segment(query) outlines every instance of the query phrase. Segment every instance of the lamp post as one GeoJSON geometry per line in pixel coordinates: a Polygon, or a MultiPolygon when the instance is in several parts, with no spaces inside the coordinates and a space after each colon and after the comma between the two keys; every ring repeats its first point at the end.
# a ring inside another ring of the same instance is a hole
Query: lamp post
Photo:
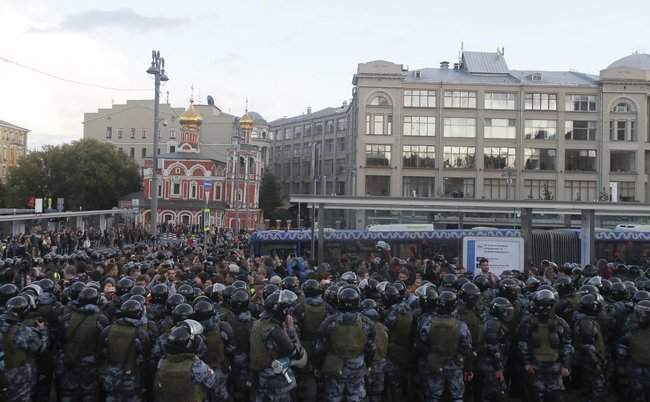
{"type": "Polygon", "coordinates": [[[158,153],[159,131],[159,124],[160,120],[159,113],[160,83],[170,80],[165,73],[165,65],[164,58],[161,57],[159,51],[153,50],[151,65],[146,71],[147,73],[154,76],[155,82],[154,117],[153,144],[153,153],[152,184],[151,189],[152,193],[151,206],[151,224],[152,228],[151,233],[154,238],[157,234],[158,215],[157,217],[158,207],[158,153]]]}

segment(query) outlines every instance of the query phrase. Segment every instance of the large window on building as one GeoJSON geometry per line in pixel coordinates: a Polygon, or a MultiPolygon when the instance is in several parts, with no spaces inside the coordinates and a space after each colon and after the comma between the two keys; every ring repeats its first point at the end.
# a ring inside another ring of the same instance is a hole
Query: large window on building
{"type": "Polygon", "coordinates": [[[366,167],[389,167],[391,160],[391,145],[377,144],[366,144],[365,148],[366,160],[366,167]]]}
{"type": "Polygon", "coordinates": [[[337,131],[345,131],[347,128],[347,118],[343,117],[345,118],[341,118],[337,119],[337,131]]]}
{"type": "Polygon", "coordinates": [[[476,119],[472,118],[444,118],[444,137],[474,138],[476,135],[476,119]]]}
{"type": "Polygon", "coordinates": [[[565,151],[565,170],[570,171],[596,171],[597,150],[569,149],[565,151]]]}
{"type": "Polygon", "coordinates": [[[557,110],[557,95],[549,93],[525,93],[525,110],[549,110],[553,111],[557,110]]]}
{"type": "Polygon", "coordinates": [[[487,118],[484,121],[484,138],[493,139],[516,139],[516,123],[515,119],[487,118]]]}
{"type": "Polygon", "coordinates": [[[171,190],[171,196],[174,197],[180,197],[181,193],[181,183],[172,183],[171,190]]]}
{"type": "Polygon", "coordinates": [[[636,201],[636,182],[618,182],[618,192],[620,201],[627,202],[636,201]]]}
{"type": "Polygon", "coordinates": [[[557,137],[557,122],[554,120],[525,120],[525,124],[524,135],[525,139],[542,140],[555,140],[557,137]]]}
{"type": "Polygon", "coordinates": [[[524,148],[525,164],[525,170],[534,170],[555,171],[556,167],[557,151],[554,149],[532,148],[524,148]]]}
{"type": "Polygon", "coordinates": [[[516,105],[514,93],[508,93],[486,92],[484,96],[484,109],[501,110],[515,110],[515,105],[516,105]]]}
{"type": "Polygon", "coordinates": [[[476,108],[476,103],[477,93],[474,91],[448,90],[444,91],[444,108],[455,108],[472,109],[476,108]]]}
{"type": "Polygon", "coordinates": [[[512,179],[490,178],[484,178],[483,192],[482,196],[487,199],[494,200],[510,200],[515,199],[516,180],[512,179]]]}
{"type": "Polygon", "coordinates": [[[404,145],[402,154],[403,160],[403,168],[426,168],[433,169],[435,166],[435,146],[425,145],[404,145]]]}
{"type": "Polygon", "coordinates": [[[304,127],[304,136],[306,137],[311,136],[312,132],[312,125],[310,124],[306,124],[304,127]]]}
{"type": "Polygon", "coordinates": [[[413,107],[432,108],[436,107],[436,90],[405,90],[403,97],[403,103],[404,107],[413,107]]]}
{"type": "Polygon", "coordinates": [[[454,198],[475,198],[475,178],[463,178],[443,177],[444,191],[444,196],[454,198]]]}
{"type": "Polygon", "coordinates": [[[597,201],[597,192],[596,181],[572,180],[565,180],[565,193],[567,198],[571,201],[597,201]]]}
{"type": "Polygon", "coordinates": [[[448,169],[463,168],[474,168],[475,164],[475,147],[471,146],[444,146],[444,167],[448,169]]]}
{"type": "Polygon", "coordinates": [[[436,118],[431,116],[404,116],[403,133],[404,136],[435,136],[435,124],[436,118]]]}
{"type": "Polygon", "coordinates": [[[402,197],[428,198],[435,196],[435,177],[422,177],[404,176],[402,180],[402,197]]]}
{"type": "Polygon", "coordinates": [[[565,111],[586,112],[595,112],[597,109],[596,105],[597,103],[597,97],[594,95],[567,95],[565,99],[565,111]]]}
{"type": "Polygon", "coordinates": [[[615,173],[635,173],[637,169],[636,168],[636,151],[632,151],[610,150],[610,172],[615,173]]]}
{"type": "Polygon", "coordinates": [[[341,152],[345,151],[345,138],[337,138],[336,141],[336,150],[337,152],[341,152]]]}
{"type": "Polygon", "coordinates": [[[366,175],[365,179],[366,183],[366,195],[371,196],[390,196],[390,176],[366,175]]]}
{"type": "Polygon", "coordinates": [[[368,113],[366,116],[366,135],[392,135],[392,114],[388,114],[368,113]]]}
{"type": "Polygon", "coordinates": [[[107,139],[111,139],[112,137],[112,127],[108,126],[106,128],[106,137],[107,139]]]}
{"type": "Polygon", "coordinates": [[[565,139],[570,140],[595,141],[596,137],[597,125],[597,121],[574,120],[572,121],[565,121],[565,139]]]}
{"type": "Polygon", "coordinates": [[[636,129],[634,120],[613,120],[609,122],[610,141],[617,141],[636,142],[636,129]]]}
{"type": "Polygon", "coordinates": [[[516,161],[516,149],[513,147],[484,147],[484,167],[486,170],[491,169],[502,169],[507,168],[514,169],[516,161]]]}
{"type": "Polygon", "coordinates": [[[390,106],[391,104],[387,97],[386,97],[382,95],[377,95],[372,97],[368,103],[369,106],[390,106]]]}
{"type": "Polygon", "coordinates": [[[524,182],[524,195],[527,199],[536,200],[554,200],[556,195],[556,180],[551,180],[527,179],[524,182]]]}

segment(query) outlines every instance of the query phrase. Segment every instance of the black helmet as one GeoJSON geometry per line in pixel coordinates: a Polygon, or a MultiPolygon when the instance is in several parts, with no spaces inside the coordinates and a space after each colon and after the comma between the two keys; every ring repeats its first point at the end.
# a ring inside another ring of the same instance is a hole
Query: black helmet
{"type": "Polygon", "coordinates": [[[486,275],[477,275],[474,279],[474,284],[482,291],[484,291],[490,288],[490,282],[486,275]]]}
{"type": "Polygon", "coordinates": [[[387,306],[391,306],[399,303],[403,300],[399,290],[394,284],[388,284],[385,289],[383,294],[384,304],[387,306]]]}
{"type": "Polygon", "coordinates": [[[236,288],[237,289],[243,289],[248,290],[248,285],[242,280],[237,280],[232,283],[232,286],[236,288]]]}
{"type": "Polygon", "coordinates": [[[370,298],[376,301],[381,299],[381,295],[377,287],[380,282],[373,278],[369,278],[361,281],[359,286],[365,298],[370,298]]]}
{"type": "Polygon", "coordinates": [[[361,305],[360,306],[362,310],[369,309],[378,309],[379,306],[378,305],[376,301],[372,299],[366,298],[361,301],[361,305]]]}
{"type": "Polygon", "coordinates": [[[578,308],[580,312],[586,314],[590,316],[597,316],[602,309],[601,296],[589,293],[580,297],[579,304],[578,308]]]}
{"type": "Polygon", "coordinates": [[[134,300],[138,302],[144,307],[146,304],[146,299],[144,296],[137,294],[135,295],[133,295],[129,296],[128,300],[134,300]]]}
{"type": "Polygon", "coordinates": [[[342,274],[340,278],[342,281],[346,282],[351,285],[357,285],[358,283],[358,278],[356,273],[352,271],[347,271],[342,274]]]}
{"type": "Polygon", "coordinates": [[[176,306],[177,306],[186,302],[185,297],[180,294],[176,293],[170,296],[169,296],[166,302],[167,309],[170,314],[172,313],[176,306]]]}
{"type": "Polygon", "coordinates": [[[457,279],[456,275],[452,273],[447,273],[442,276],[441,285],[441,287],[449,288],[453,288],[455,283],[457,279]]]}
{"type": "Polygon", "coordinates": [[[300,284],[298,278],[294,276],[286,276],[282,281],[281,285],[283,290],[289,290],[295,293],[299,290],[300,284]]]}
{"type": "Polygon", "coordinates": [[[141,303],[135,300],[128,300],[122,304],[117,314],[117,318],[122,318],[141,319],[143,312],[143,307],[141,303]]]}
{"type": "Polygon", "coordinates": [[[194,316],[197,321],[205,321],[213,317],[215,312],[214,306],[211,301],[201,300],[194,304],[194,316]]]}
{"type": "Polygon", "coordinates": [[[607,279],[602,279],[602,286],[600,290],[600,293],[605,297],[609,296],[612,286],[612,282],[607,279]]]}
{"type": "Polygon", "coordinates": [[[167,300],[169,294],[169,290],[167,286],[163,284],[155,284],[151,289],[151,295],[154,303],[161,304],[165,304],[167,300]]]}
{"type": "Polygon", "coordinates": [[[263,298],[264,300],[272,294],[280,289],[277,285],[269,283],[265,285],[262,291],[263,298]]]}
{"type": "Polygon", "coordinates": [[[7,313],[17,320],[22,320],[30,309],[29,303],[25,296],[19,295],[20,296],[15,296],[8,300],[5,306],[5,309],[7,313]]]}
{"type": "Polygon", "coordinates": [[[194,314],[194,308],[189,304],[185,303],[181,303],[174,308],[172,312],[172,321],[176,324],[186,319],[192,318],[194,314]]]}
{"type": "Polygon", "coordinates": [[[499,293],[498,291],[500,297],[504,297],[512,303],[516,300],[519,294],[520,289],[518,284],[516,280],[511,278],[506,278],[501,281],[499,285],[499,293]]]}
{"type": "Polygon", "coordinates": [[[48,293],[54,293],[55,289],[55,284],[51,279],[45,278],[37,282],[40,287],[42,288],[43,292],[48,293]]]}
{"type": "Polygon", "coordinates": [[[135,285],[135,284],[134,280],[128,277],[123,277],[117,282],[115,291],[118,296],[121,296],[127,294],[135,285]]]}
{"type": "Polygon", "coordinates": [[[351,311],[358,311],[360,306],[361,296],[360,291],[354,286],[345,286],[338,291],[337,298],[337,308],[342,311],[350,312],[351,311]]]}
{"type": "Polygon", "coordinates": [[[550,318],[552,314],[557,300],[555,295],[552,291],[547,289],[543,289],[535,293],[533,297],[533,306],[532,311],[535,316],[539,319],[544,320],[550,318]]]}
{"type": "Polygon", "coordinates": [[[165,351],[171,354],[191,353],[193,344],[190,330],[184,325],[179,325],[172,328],[167,338],[167,341],[165,345],[165,351]]]}
{"type": "Polygon", "coordinates": [[[319,283],[319,282],[314,279],[309,279],[304,282],[302,286],[302,290],[305,296],[308,297],[314,297],[318,296],[323,293],[319,283]]]}
{"type": "Polygon", "coordinates": [[[296,294],[289,290],[278,290],[265,299],[264,304],[264,308],[270,315],[273,319],[279,322],[284,322],[284,321],[289,313],[289,308],[297,302],[298,298],[296,294]]]}
{"type": "Polygon", "coordinates": [[[458,295],[461,300],[466,304],[472,306],[476,304],[478,300],[480,295],[480,290],[474,283],[468,282],[462,286],[458,295]]]}
{"type": "Polygon", "coordinates": [[[177,293],[182,295],[184,296],[186,301],[191,303],[194,299],[195,293],[194,295],[194,290],[192,286],[188,284],[183,284],[178,287],[177,292],[177,293]]]}
{"type": "Polygon", "coordinates": [[[583,273],[586,278],[587,277],[592,277],[597,275],[598,273],[598,268],[595,266],[588,264],[584,266],[583,273]]]}
{"type": "Polygon", "coordinates": [[[416,290],[416,294],[419,293],[418,301],[420,306],[423,311],[428,312],[435,311],[439,297],[438,291],[437,293],[435,286],[431,285],[427,286],[423,285],[416,290]]]}
{"type": "Polygon", "coordinates": [[[511,302],[507,298],[503,297],[495,297],[490,304],[490,311],[492,315],[496,317],[500,320],[504,322],[510,322],[514,317],[514,308],[511,302]]]}
{"type": "Polygon", "coordinates": [[[602,283],[602,278],[599,276],[593,276],[584,284],[589,285],[596,287],[598,289],[599,293],[602,293],[603,284],[602,283]]]}
{"type": "Polygon", "coordinates": [[[372,299],[364,299],[361,303],[361,310],[362,314],[374,321],[378,321],[379,319],[378,305],[376,301],[372,299]]]}
{"type": "Polygon", "coordinates": [[[617,301],[624,301],[628,299],[629,295],[624,283],[620,282],[612,283],[612,287],[610,291],[610,296],[612,300],[617,301]]]}
{"type": "Polygon", "coordinates": [[[68,296],[71,300],[76,301],[81,291],[85,288],[85,284],[82,282],[78,281],[71,284],[68,289],[68,296]]]}
{"type": "Polygon", "coordinates": [[[595,286],[591,285],[582,285],[578,291],[579,296],[580,295],[582,295],[590,293],[596,295],[594,294],[599,294],[599,293],[598,289],[595,286]]]}
{"type": "Polygon", "coordinates": [[[90,305],[97,305],[99,298],[99,293],[96,288],[90,287],[85,287],[79,294],[76,302],[79,306],[90,305]]]}
{"type": "Polygon", "coordinates": [[[10,299],[18,295],[19,294],[19,290],[17,286],[11,283],[7,283],[0,286],[0,305],[4,306],[7,302],[10,299]]]}
{"type": "Polygon", "coordinates": [[[331,284],[330,286],[326,288],[324,292],[324,296],[325,300],[331,307],[336,308],[338,295],[338,291],[340,287],[338,284],[331,284]]]}
{"type": "Polygon", "coordinates": [[[632,300],[635,305],[645,300],[650,300],[650,292],[646,291],[638,291],[634,293],[632,300]]]}
{"type": "Polygon", "coordinates": [[[533,293],[537,291],[541,284],[541,281],[537,278],[533,276],[530,276],[526,281],[526,291],[529,293],[533,293]]]}
{"type": "Polygon", "coordinates": [[[559,278],[554,285],[558,293],[561,297],[565,297],[569,296],[575,292],[575,288],[573,282],[569,277],[564,276],[559,278]]]}
{"type": "Polygon", "coordinates": [[[243,312],[248,311],[250,302],[250,297],[248,291],[243,289],[238,289],[232,294],[230,303],[232,309],[235,313],[239,314],[243,312]]]}
{"type": "Polygon", "coordinates": [[[638,321],[640,325],[645,326],[650,324],[650,300],[643,300],[635,305],[634,310],[638,321]]]}
{"type": "Polygon", "coordinates": [[[129,294],[132,296],[137,295],[145,297],[147,296],[147,290],[142,286],[133,286],[129,292],[129,294]]]}
{"type": "Polygon", "coordinates": [[[227,286],[226,286],[222,294],[223,302],[224,305],[228,307],[230,306],[231,298],[234,293],[238,288],[235,287],[231,285],[227,286]]]}
{"type": "Polygon", "coordinates": [[[208,297],[215,303],[221,303],[222,299],[223,292],[225,289],[225,285],[221,283],[216,283],[211,286],[205,289],[205,292],[208,297]]]}
{"type": "Polygon", "coordinates": [[[452,313],[456,309],[458,301],[456,294],[450,291],[445,290],[440,293],[438,300],[436,309],[438,313],[446,315],[452,313]]]}
{"type": "Polygon", "coordinates": [[[471,282],[467,277],[463,276],[459,276],[454,283],[454,287],[459,291],[466,283],[470,283],[471,282]]]}

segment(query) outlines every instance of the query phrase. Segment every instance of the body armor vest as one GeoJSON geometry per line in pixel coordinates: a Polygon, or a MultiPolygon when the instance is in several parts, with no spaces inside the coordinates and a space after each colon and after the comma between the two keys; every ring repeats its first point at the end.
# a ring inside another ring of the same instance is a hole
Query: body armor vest
{"type": "Polygon", "coordinates": [[[346,324],[338,323],[333,333],[329,338],[329,352],[343,360],[347,360],[355,357],[364,352],[367,340],[367,336],[364,331],[362,321],[359,317],[354,323],[346,324]]]}
{"type": "Polygon", "coordinates": [[[162,359],[156,376],[155,385],[156,402],[174,402],[178,401],[197,402],[202,402],[205,398],[205,394],[201,385],[194,383],[192,376],[192,368],[194,361],[194,354],[182,354],[168,355],[162,359]]]}
{"type": "Polygon", "coordinates": [[[20,367],[31,362],[31,358],[24,349],[20,348],[16,345],[16,335],[18,330],[22,324],[13,324],[4,335],[4,339],[5,367],[6,370],[20,367]]]}
{"type": "Polygon", "coordinates": [[[413,317],[411,312],[406,313],[400,313],[394,327],[389,330],[389,343],[387,353],[388,358],[399,365],[404,366],[408,364],[409,360],[409,349],[411,338],[412,321],[413,317]]]}
{"type": "Polygon", "coordinates": [[[376,336],[375,340],[376,344],[376,349],[374,357],[374,361],[382,360],[386,358],[388,345],[388,333],[386,327],[380,322],[375,322],[376,336]]]}
{"type": "Polygon", "coordinates": [[[271,368],[272,362],[275,357],[266,349],[264,340],[273,329],[278,326],[269,319],[265,319],[255,322],[251,330],[250,343],[250,364],[252,370],[262,370],[267,368],[271,368]]]}
{"type": "Polygon", "coordinates": [[[96,356],[98,351],[99,339],[99,335],[97,327],[97,313],[84,314],[73,310],[66,332],[64,351],[64,362],[68,365],[77,363],[81,358],[92,355],[96,356]]]}
{"type": "Polygon", "coordinates": [[[559,339],[556,332],[556,327],[549,322],[545,323],[538,322],[531,335],[533,355],[537,361],[545,363],[553,363],[558,361],[559,357],[559,339]]]}
{"type": "Polygon", "coordinates": [[[110,326],[108,338],[108,359],[110,365],[122,367],[127,371],[133,371],[136,367],[136,355],[133,344],[137,335],[138,328],[124,324],[116,323],[110,326]]]}
{"type": "Polygon", "coordinates": [[[219,325],[204,334],[205,337],[207,349],[206,363],[212,368],[217,368],[221,369],[224,368],[225,353],[224,348],[225,350],[224,343],[220,332],[219,325]]]}
{"type": "Polygon", "coordinates": [[[316,305],[311,305],[305,302],[304,307],[304,321],[301,335],[304,341],[315,341],[321,324],[326,317],[327,313],[326,308],[324,304],[316,305]]]}
{"type": "Polygon", "coordinates": [[[249,354],[250,350],[250,341],[249,343],[252,328],[254,321],[251,316],[251,319],[247,321],[242,321],[235,316],[234,319],[229,323],[232,327],[234,336],[238,343],[238,347],[240,351],[244,353],[249,354]]]}
{"type": "Polygon", "coordinates": [[[650,327],[646,328],[637,328],[632,334],[629,341],[629,353],[632,360],[637,364],[650,367],[650,327]]]}

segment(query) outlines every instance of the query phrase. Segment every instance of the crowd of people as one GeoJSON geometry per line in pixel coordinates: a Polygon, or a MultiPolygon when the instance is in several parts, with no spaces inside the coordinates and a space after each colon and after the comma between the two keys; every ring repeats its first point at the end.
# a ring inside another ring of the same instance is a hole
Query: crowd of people
{"type": "Polygon", "coordinates": [[[600,261],[595,265],[580,266],[543,261],[536,267],[493,274],[487,260],[481,260],[476,273],[462,274],[446,257],[393,259],[388,243],[378,242],[374,253],[366,258],[343,257],[335,263],[314,264],[299,257],[249,256],[246,236],[223,231],[213,234],[208,248],[198,247],[188,242],[144,243],[94,250],[88,247],[67,254],[50,251],[35,258],[27,249],[4,257],[0,266],[0,399],[10,401],[281,401],[349,401],[353,402],[442,401],[587,401],[620,400],[635,402],[650,401],[650,268],[600,261]]]}

